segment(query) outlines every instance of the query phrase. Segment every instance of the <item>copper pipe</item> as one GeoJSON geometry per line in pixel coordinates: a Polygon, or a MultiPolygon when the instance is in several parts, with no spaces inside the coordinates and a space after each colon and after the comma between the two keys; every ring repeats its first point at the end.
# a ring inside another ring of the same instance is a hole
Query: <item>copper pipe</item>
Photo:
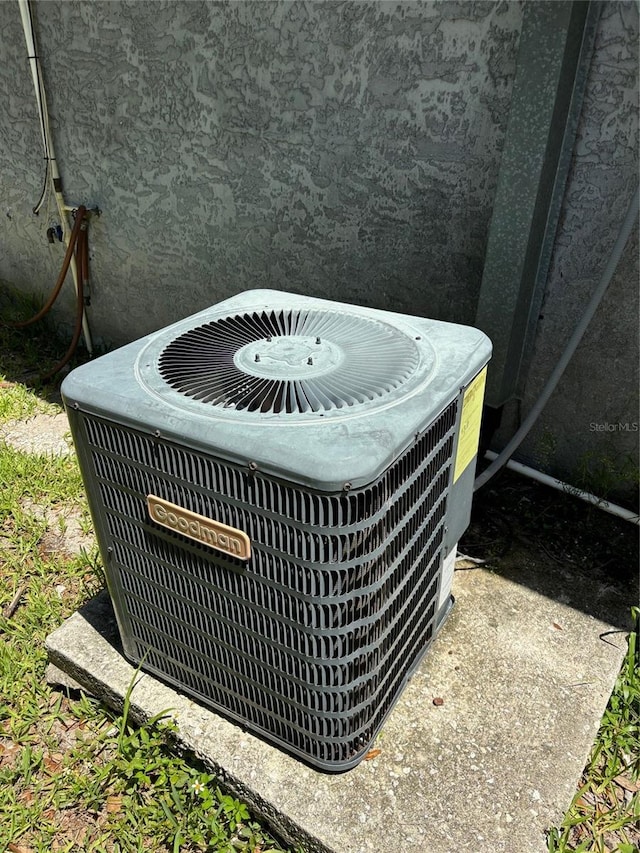
{"type": "Polygon", "coordinates": [[[76,318],[72,340],[66,353],[56,365],[40,378],[43,382],[49,380],[67,364],[75,352],[82,332],[82,324],[84,313],[84,286],[88,272],[88,222],[84,222],[84,228],[80,229],[77,239],[76,263],[79,273],[78,282],[76,312],[76,318]]]}
{"type": "Polygon", "coordinates": [[[65,280],[71,260],[86,213],[86,209],[83,205],[77,208],[76,218],[59,275],[53,290],[49,298],[43,307],[33,316],[27,320],[11,324],[15,328],[24,328],[36,322],[41,319],[50,311],[58,296],[65,280]]]}

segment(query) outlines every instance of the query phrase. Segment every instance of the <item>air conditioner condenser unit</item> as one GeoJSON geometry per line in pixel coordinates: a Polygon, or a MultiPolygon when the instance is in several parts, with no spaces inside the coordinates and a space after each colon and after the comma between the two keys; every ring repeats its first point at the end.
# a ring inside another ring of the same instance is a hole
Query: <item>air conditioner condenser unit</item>
{"type": "Polygon", "coordinates": [[[338,771],[355,766],[362,758],[448,612],[456,543],[469,521],[489,340],[482,332],[469,327],[273,291],[245,292],[72,371],[62,388],[125,654],[137,665],[320,769],[338,771]]]}

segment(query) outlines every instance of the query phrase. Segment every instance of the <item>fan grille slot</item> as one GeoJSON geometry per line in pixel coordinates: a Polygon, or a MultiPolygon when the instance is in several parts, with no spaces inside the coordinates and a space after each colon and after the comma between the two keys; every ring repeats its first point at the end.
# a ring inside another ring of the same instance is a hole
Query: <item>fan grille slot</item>
{"type": "Polygon", "coordinates": [[[419,350],[411,337],[390,325],[354,314],[320,310],[291,310],[254,312],[221,318],[189,330],[169,343],[159,355],[159,371],[162,378],[171,388],[186,396],[212,406],[261,413],[318,413],[347,408],[376,400],[402,386],[416,371],[420,362],[419,350]]]}

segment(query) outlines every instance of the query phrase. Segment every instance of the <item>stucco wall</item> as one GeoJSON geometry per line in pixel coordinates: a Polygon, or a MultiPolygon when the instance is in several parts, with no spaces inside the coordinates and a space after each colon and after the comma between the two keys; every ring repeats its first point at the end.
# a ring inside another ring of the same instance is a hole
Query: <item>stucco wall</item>
{"type": "MultiPolygon", "coordinates": [[[[241,290],[268,286],[463,321],[473,319],[508,107],[522,12],[520,3],[248,2],[225,3],[137,2],[52,2],[36,4],[37,26],[58,157],[69,201],[98,204],[105,213],[92,229],[94,287],[91,320],[98,333],[119,343],[241,290]]],[[[0,3],[5,62],[0,64],[0,85],[11,93],[9,109],[23,118],[8,134],[0,121],[2,192],[12,210],[0,259],[0,274],[21,286],[45,287],[52,274],[40,222],[32,222],[28,212],[40,189],[41,149],[16,3],[0,3]]]]}
{"type": "MultiPolygon", "coordinates": [[[[91,326],[96,337],[119,344],[247,288],[267,286],[467,323],[474,320],[524,11],[521,2],[143,2],[69,2],[36,2],[36,25],[59,164],[70,203],[98,204],[104,214],[91,225],[92,281],[91,326]]],[[[526,412],[550,372],[596,282],[637,177],[638,13],[634,0],[605,3],[564,210],[522,410],[526,412]]],[[[628,250],[603,305],[552,402],[522,450],[525,458],[569,476],[586,454],[623,456],[637,452],[637,433],[593,432],[592,422],[637,422],[637,240],[628,250]]],[[[44,232],[58,217],[30,214],[42,186],[43,166],[39,127],[17,2],[0,2],[0,223],[0,278],[26,291],[45,292],[51,287],[62,259],[62,246],[48,246],[44,232]]],[[[61,323],[72,322],[69,284],[56,316],[61,323]]],[[[517,407],[509,407],[498,443],[514,428],[517,407]]]]}

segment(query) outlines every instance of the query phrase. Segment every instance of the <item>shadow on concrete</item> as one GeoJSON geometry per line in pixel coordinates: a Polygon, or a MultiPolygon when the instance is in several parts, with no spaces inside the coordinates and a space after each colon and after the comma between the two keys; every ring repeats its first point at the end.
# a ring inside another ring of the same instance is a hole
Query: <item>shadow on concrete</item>
{"type": "Polygon", "coordinates": [[[124,660],[125,658],[111,598],[108,591],[104,589],[78,609],[79,614],[124,660]]]}
{"type": "Polygon", "coordinates": [[[471,523],[459,546],[461,552],[487,561],[483,567],[539,593],[625,630],[632,628],[631,607],[638,604],[638,566],[640,557],[637,526],[613,516],[572,496],[528,480],[506,469],[475,495],[471,523]]]}

